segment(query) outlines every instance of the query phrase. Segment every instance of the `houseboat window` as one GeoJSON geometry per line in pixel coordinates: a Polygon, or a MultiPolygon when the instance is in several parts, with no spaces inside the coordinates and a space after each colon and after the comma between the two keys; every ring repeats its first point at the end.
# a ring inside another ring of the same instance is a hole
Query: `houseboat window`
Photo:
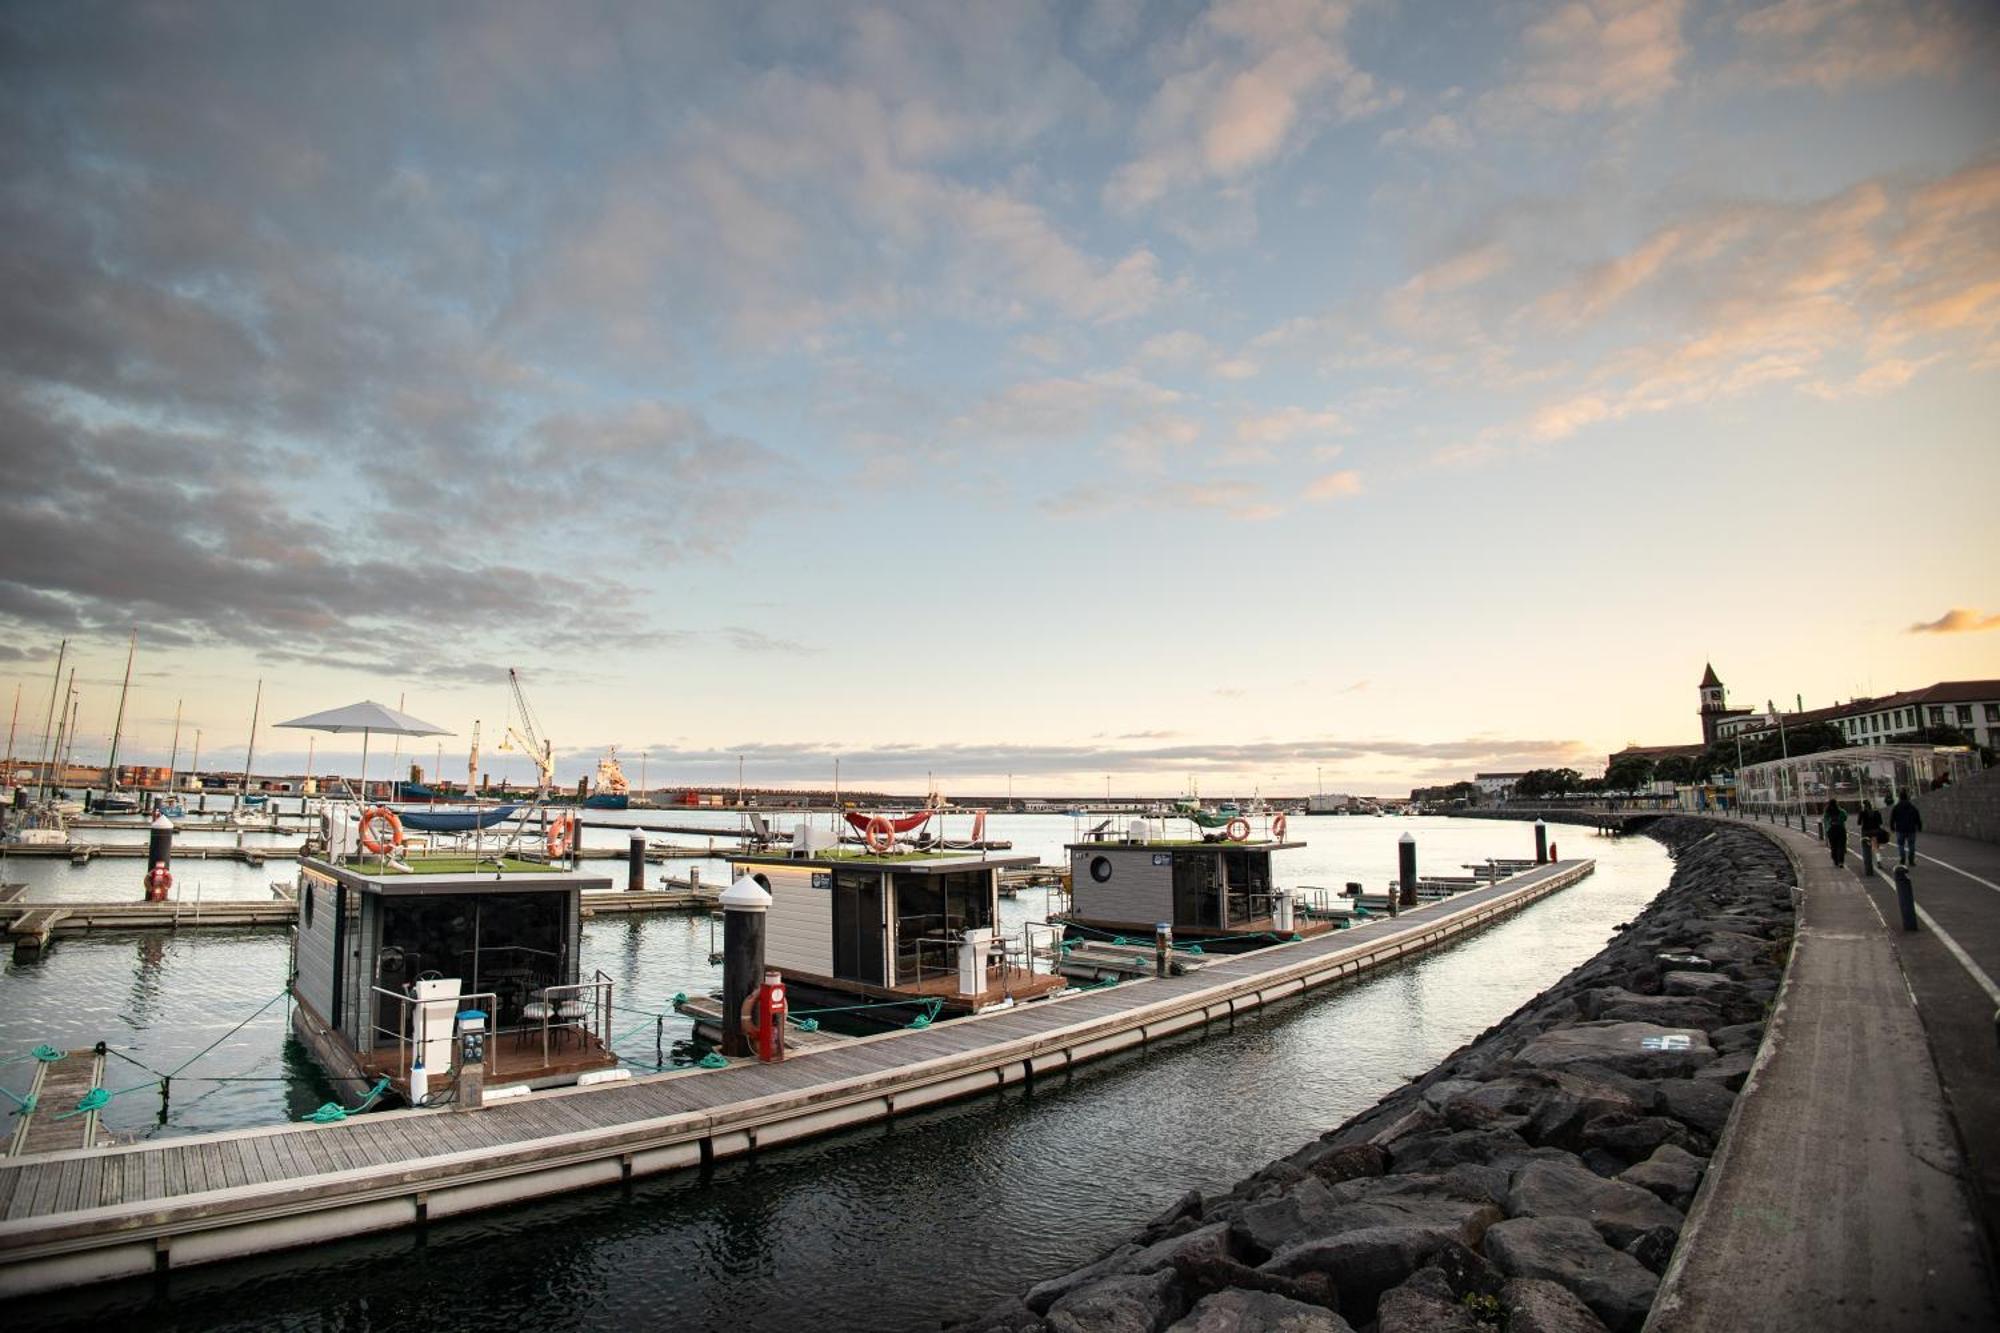
{"type": "Polygon", "coordinates": [[[404,990],[425,975],[460,978],[463,993],[490,992],[496,996],[502,1025],[512,1021],[536,989],[574,980],[566,941],[566,896],[557,892],[383,899],[381,914],[381,945],[374,983],[386,990],[404,990]]]}
{"type": "Polygon", "coordinates": [[[884,979],[884,922],[882,877],[874,872],[834,871],[833,897],[834,973],[837,978],[881,985],[884,979]]]}
{"type": "Polygon", "coordinates": [[[767,875],[760,872],[754,872],[751,877],[755,883],[767,893],[771,892],[771,883],[767,875]]]}
{"type": "Polygon", "coordinates": [[[314,913],[315,888],[313,880],[307,879],[304,885],[304,898],[302,907],[304,924],[309,930],[312,926],[314,913]]]}
{"type": "Polygon", "coordinates": [[[991,881],[987,872],[957,872],[938,875],[899,874],[893,877],[897,931],[896,981],[905,984],[956,970],[958,947],[965,931],[992,925],[991,881]]]}
{"type": "Polygon", "coordinates": [[[1102,856],[1096,856],[1090,862],[1089,871],[1093,880],[1100,883],[1108,881],[1113,875],[1113,865],[1109,858],[1102,856]]]}

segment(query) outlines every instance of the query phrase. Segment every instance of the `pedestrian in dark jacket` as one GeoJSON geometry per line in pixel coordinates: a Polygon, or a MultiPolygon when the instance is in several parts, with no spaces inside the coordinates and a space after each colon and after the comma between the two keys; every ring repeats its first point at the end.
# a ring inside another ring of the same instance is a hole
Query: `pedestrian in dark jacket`
{"type": "Polygon", "coordinates": [[[1887,839],[1882,812],[1875,807],[1872,801],[1865,801],[1858,815],[1859,828],[1864,839],[1880,847],[1887,839]]]}
{"type": "Polygon", "coordinates": [[[1923,827],[1920,813],[1905,791],[1898,794],[1899,798],[1889,815],[1889,825],[1896,838],[1900,866],[1913,866],[1916,858],[1916,835],[1923,827]]]}
{"type": "Polygon", "coordinates": [[[1823,831],[1835,868],[1843,867],[1847,844],[1846,814],[1837,801],[1830,796],[1822,812],[1823,831]]]}

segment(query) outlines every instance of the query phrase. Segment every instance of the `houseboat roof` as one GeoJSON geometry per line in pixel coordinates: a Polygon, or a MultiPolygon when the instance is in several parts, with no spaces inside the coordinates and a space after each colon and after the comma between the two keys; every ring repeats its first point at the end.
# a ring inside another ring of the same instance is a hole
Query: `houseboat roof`
{"type": "Polygon", "coordinates": [[[1028,867],[1038,864],[1038,857],[1025,855],[998,856],[956,851],[880,853],[858,849],[817,852],[809,856],[792,856],[782,852],[760,853],[728,853],[725,859],[733,865],[761,865],[824,868],[868,868],[920,874],[939,874],[981,869],[1001,870],[1028,867]]]}
{"type": "Polygon", "coordinates": [[[1302,848],[1308,844],[1301,841],[1280,841],[1268,839],[1231,840],[1226,838],[1210,839],[1148,839],[1143,841],[1109,838],[1065,844],[1065,851],[1142,850],[1165,851],[1219,851],[1242,850],[1272,851],[1302,848]]]}
{"type": "Polygon", "coordinates": [[[610,877],[554,869],[542,863],[508,860],[497,868],[474,869],[473,857],[409,859],[410,872],[374,864],[343,864],[309,856],[300,859],[302,869],[364,892],[390,896],[453,895],[563,891],[594,891],[612,888],[610,877]]]}

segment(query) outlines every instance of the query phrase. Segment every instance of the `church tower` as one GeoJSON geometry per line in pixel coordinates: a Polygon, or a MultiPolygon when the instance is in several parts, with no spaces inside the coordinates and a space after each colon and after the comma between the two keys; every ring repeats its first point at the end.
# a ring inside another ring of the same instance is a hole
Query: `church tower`
{"type": "Polygon", "coordinates": [[[1712,745],[1716,739],[1716,726],[1728,713],[1725,688],[1709,663],[1699,686],[1699,713],[1704,745],[1712,745]]]}

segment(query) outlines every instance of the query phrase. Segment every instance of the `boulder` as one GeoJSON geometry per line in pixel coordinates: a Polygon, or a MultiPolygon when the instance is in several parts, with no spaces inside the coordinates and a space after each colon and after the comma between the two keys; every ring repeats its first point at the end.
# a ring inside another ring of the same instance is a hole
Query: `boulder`
{"type": "Polygon", "coordinates": [[[1421,1270],[1406,1282],[1384,1293],[1379,1300],[1377,1314],[1377,1333],[1490,1333],[1457,1298],[1436,1269],[1421,1270]]]}
{"type": "Polygon", "coordinates": [[[1501,1270],[1516,1278],[1539,1278],[1558,1283],[1580,1298],[1614,1333],[1639,1333],[1658,1287],[1658,1278],[1632,1257],[1606,1244],[1596,1228],[1578,1217],[1519,1217],[1490,1227],[1484,1239],[1485,1252],[1501,1270]]]}
{"type": "Polygon", "coordinates": [[[1741,1090],[1756,1059],[1756,1052],[1752,1050],[1737,1050],[1720,1055],[1717,1060],[1696,1071],[1695,1078],[1718,1083],[1734,1092],[1741,1090]]]}
{"type": "Polygon", "coordinates": [[[1184,1194],[1173,1204],[1150,1220],[1141,1231],[1142,1243],[1148,1243],[1174,1233],[1185,1222],[1199,1222],[1203,1216],[1203,1197],[1200,1191],[1192,1189],[1184,1194]]]}
{"type": "Polygon", "coordinates": [[[1656,1226],[1647,1229],[1625,1243],[1621,1248],[1655,1274],[1663,1274],[1678,1242],[1678,1230],[1665,1226],[1656,1226]]]}
{"type": "Polygon", "coordinates": [[[1017,1298],[1010,1298],[991,1307],[969,1320],[953,1326],[951,1333],[1043,1333],[1047,1326],[1043,1319],[1017,1298]]]}
{"type": "Polygon", "coordinates": [[[1378,1145],[1361,1144],[1340,1146],[1325,1145],[1325,1151],[1313,1159],[1306,1169],[1312,1175],[1329,1184],[1333,1184],[1357,1178],[1383,1175],[1388,1168],[1389,1156],[1388,1151],[1378,1145]]]}
{"type": "Polygon", "coordinates": [[[1662,1116],[1635,1117],[1624,1115],[1608,1115],[1592,1120],[1582,1128],[1580,1139],[1585,1146],[1605,1149],[1621,1156],[1628,1162],[1643,1159],[1662,1143],[1675,1143],[1685,1147],[1692,1142],[1689,1130],[1678,1121],[1662,1116]]]}
{"type": "Polygon", "coordinates": [[[1704,1032],[1639,1022],[1604,1021],[1584,1023],[1542,1034],[1515,1056],[1517,1066],[1553,1070],[1584,1062],[1600,1064],[1615,1071],[1643,1078],[1682,1078],[1716,1057],[1704,1032]]]}
{"type": "Polygon", "coordinates": [[[1030,1287],[1023,1297],[1025,1304],[1038,1315],[1045,1315],[1053,1304],[1073,1290],[1100,1277],[1127,1272],[1127,1260],[1139,1251],[1139,1247],[1128,1243],[1120,1246],[1090,1265],[1046,1280],[1030,1287]]]}
{"type": "Polygon", "coordinates": [[[1516,1278],[1506,1283],[1498,1294],[1507,1333],[1603,1333],[1604,1324],[1586,1305],[1564,1287],[1546,1279],[1516,1278]]]}
{"type": "Polygon", "coordinates": [[[1181,1257],[1200,1260],[1234,1258],[1232,1242],[1232,1224],[1227,1221],[1218,1221],[1181,1234],[1164,1238],[1130,1256],[1124,1264],[1124,1271],[1143,1273],[1174,1266],[1181,1257]]]}
{"type": "Polygon", "coordinates": [[[1175,1272],[1180,1277],[1184,1294],[1190,1301],[1212,1293],[1233,1289],[1268,1292],[1296,1301],[1338,1311],[1338,1294],[1330,1278],[1321,1272],[1287,1277],[1266,1273],[1231,1259],[1200,1259],[1178,1256],[1174,1265],[1175,1272]]]}
{"type": "Polygon", "coordinates": [[[1462,1300],[1469,1296],[1496,1296],[1506,1280],[1486,1258],[1456,1242],[1448,1242],[1432,1255],[1424,1271],[1434,1270],[1442,1276],[1456,1297],[1462,1300]]]}
{"type": "Polygon", "coordinates": [[[1684,1216],[1644,1188],[1623,1181],[1604,1178],[1582,1167],[1552,1162],[1534,1162],[1515,1172],[1505,1208],[1512,1218],[1568,1216],[1588,1220],[1611,1245],[1622,1247],[1650,1227],[1665,1226],[1677,1234],[1684,1216]]]}
{"type": "Polygon", "coordinates": [[[1338,1315],[1321,1306],[1292,1300],[1273,1293],[1230,1289],[1203,1297],[1186,1316],[1170,1326],[1169,1333],[1353,1333],[1350,1325],[1338,1315]]]}
{"type": "Polygon", "coordinates": [[[1392,1160],[1393,1169],[1400,1173],[1443,1171],[1462,1163],[1512,1165],[1529,1158],[1533,1150],[1528,1141],[1512,1128],[1496,1126],[1478,1130],[1436,1131],[1410,1137],[1397,1144],[1392,1160]]]}
{"type": "Polygon", "coordinates": [[[1645,1189],[1672,1207],[1684,1210],[1692,1200],[1706,1165],[1706,1160],[1668,1142],[1656,1148],[1650,1157],[1621,1173],[1619,1178],[1625,1182],[1645,1189]]]}
{"type": "Polygon", "coordinates": [[[1621,994],[1599,1005],[1594,1016],[1599,1020],[1649,1023],[1669,1028],[1707,1030],[1725,1022],[1725,1011],[1704,999],[1681,996],[1621,994]]]}
{"type": "Polygon", "coordinates": [[[1051,1333],[1158,1333],[1186,1313],[1177,1275],[1170,1271],[1149,1274],[1102,1277],[1074,1289],[1053,1304],[1046,1314],[1046,1324],[1051,1333]]]}
{"type": "Polygon", "coordinates": [[[1340,1294],[1343,1310],[1365,1320],[1380,1293],[1402,1282],[1449,1242],[1476,1248],[1487,1228],[1501,1219],[1500,1210],[1491,1205],[1457,1200],[1408,1197],[1378,1199],[1347,1205],[1333,1212],[1326,1234],[1283,1248],[1260,1268],[1281,1277],[1321,1272],[1330,1278],[1340,1294]]]}
{"type": "Polygon", "coordinates": [[[1661,1112],[1701,1130],[1712,1138],[1720,1135],[1735,1101],[1735,1094],[1722,1082],[1689,1078],[1662,1079],[1658,1084],[1661,1112]]]}
{"type": "Polygon", "coordinates": [[[1246,1247],[1259,1254],[1267,1255],[1305,1239],[1325,1233],[1329,1228],[1324,1218],[1338,1205],[1330,1188],[1315,1178],[1309,1178],[1287,1193],[1246,1205],[1233,1223],[1239,1238],[1246,1247]]]}

